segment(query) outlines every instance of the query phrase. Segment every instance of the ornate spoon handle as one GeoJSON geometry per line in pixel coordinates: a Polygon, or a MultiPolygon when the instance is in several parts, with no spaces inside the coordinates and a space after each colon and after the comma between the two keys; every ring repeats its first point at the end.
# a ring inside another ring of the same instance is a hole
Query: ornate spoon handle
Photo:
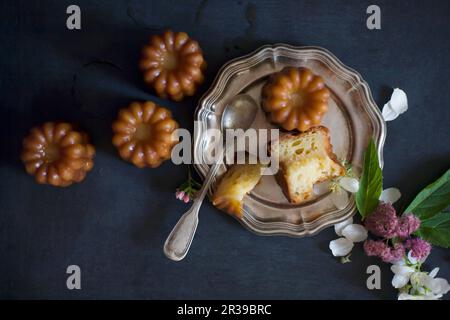
{"type": "Polygon", "coordinates": [[[210,168],[203,184],[192,206],[179,220],[167,238],[164,245],[164,253],[170,260],[178,261],[182,260],[187,254],[195,234],[199,219],[198,216],[199,210],[213,178],[216,174],[222,161],[224,151],[220,150],[217,160],[210,168]]]}

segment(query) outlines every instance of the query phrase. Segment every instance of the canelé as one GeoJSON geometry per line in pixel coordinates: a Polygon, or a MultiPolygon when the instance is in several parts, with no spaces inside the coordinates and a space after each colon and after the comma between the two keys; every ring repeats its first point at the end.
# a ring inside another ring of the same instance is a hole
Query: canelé
{"type": "Polygon", "coordinates": [[[129,107],[120,110],[117,119],[113,122],[112,126],[114,134],[112,141],[117,148],[121,157],[126,160],[141,168],[146,167],[157,167],[164,161],[170,158],[172,148],[179,141],[174,130],[178,128],[178,124],[172,117],[171,112],[167,109],[157,105],[152,102],[148,101],[143,103],[137,102],[133,102],[129,107]]]}
{"type": "Polygon", "coordinates": [[[206,67],[202,51],[198,43],[190,38],[186,33],[167,30],[161,35],[156,35],[152,36],[148,45],[144,46],[140,63],[140,67],[144,74],[144,80],[149,86],[153,87],[158,95],[163,98],[169,98],[175,101],[180,101],[186,96],[191,96],[195,93],[197,86],[203,82],[204,77],[203,72],[206,67]]]}
{"type": "Polygon", "coordinates": [[[323,116],[328,111],[328,102],[330,94],[322,78],[313,74],[309,69],[303,68],[287,67],[282,70],[272,75],[269,80],[263,88],[263,108],[268,114],[270,121],[281,126],[284,130],[294,130],[305,131],[312,127],[320,124],[323,116]]]}
{"type": "Polygon", "coordinates": [[[41,184],[48,184],[56,186],[68,186],[75,182],[81,182],[85,177],[87,172],[93,168],[93,157],[95,153],[95,149],[88,141],[88,137],[86,133],[75,130],[72,124],[61,122],[47,122],[42,125],[32,128],[29,135],[23,141],[23,149],[21,158],[25,166],[27,173],[34,176],[36,181],[41,184]]]}

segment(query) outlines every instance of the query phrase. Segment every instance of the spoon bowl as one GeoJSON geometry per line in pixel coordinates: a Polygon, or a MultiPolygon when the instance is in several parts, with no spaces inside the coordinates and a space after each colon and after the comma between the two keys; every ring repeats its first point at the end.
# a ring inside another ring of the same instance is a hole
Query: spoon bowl
{"type": "Polygon", "coordinates": [[[226,106],[222,115],[221,124],[222,130],[227,129],[240,129],[247,130],[251,125],[255,119],[258,111],[258,106],[255,100],[250,96],[246,94],[240,94],[231,99],[226,106]]]}

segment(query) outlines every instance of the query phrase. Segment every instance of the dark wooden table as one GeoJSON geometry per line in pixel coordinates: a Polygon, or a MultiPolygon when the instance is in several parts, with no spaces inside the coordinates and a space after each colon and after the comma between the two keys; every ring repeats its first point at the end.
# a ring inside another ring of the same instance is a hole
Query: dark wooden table
{"type": "MultiPolygon", "coordinates": [[[[120,160],[111,142],[111,123],[118,109],[135,100],[149,99],[168,107],[183,127],[192,129],[193,113],[200,95],[208,88],[220,66],[230,59],[250,52],[264,44],[281,42],[297,45],[314,45],[326,47],[346,64],[359,71],[370,85],[375,99],[380,107],[387,101],[394,86],[407,91],[410,111],[388,124],[384,174],[386,187],[397,186],[404,194],[397,207],[406,206],[421,188],[445,172],[450,164],[450,145],[449,141],[450,99],[450,3],[446,1],[375,1],[381,8],[381,30],[367,30],[366,24],[368,1],[76,1],[82,11],[82,30],[70,32],[66,27],[66,9],[73,1],[2,1],[0,5],[0,108],[1,112],[0,215],[0,298],[244,298],[395,299],[397,294],[390,284],[392,274],[388,265],[365,256],[359,243],[353,251],[351,263],[342,265],[330,255],[328,244],[335,236],[332,227],[311,238],[259,237],[245,230],[236,221],[205,203],[201,211],[199,228],[189,255],[183,262],[175,263],[165,258],[162,251],[163,241],[187,206],[175,199],[174,191],[187,177],[187,168],[167,162],[158,169],[138,169],[120,160]],[[38,185],[25,173],[19,158],[22,139],[31,127],[44,121],[59,119],[78,122],[90,135],[97,149],[94,168],[83,183],[64,189],[38,185]],[[168,27],[187,32],[201,43],[208,65],[206,82],[196,96],[179,103],[158,99],[144,86],[137,65],[141,47],[151,34],[168,27]],[[376,263],[382,267],[382,289],[370,291],[366,287],[366,267],[376,263]],[[82,269],[82,289],[69,291],[66,287],[66,268],[74,263],[82,269]]],[[[450,280],[450,252],[435,247],[427,262],[427,268],[441,267],[440,275],[450,280]]]]}

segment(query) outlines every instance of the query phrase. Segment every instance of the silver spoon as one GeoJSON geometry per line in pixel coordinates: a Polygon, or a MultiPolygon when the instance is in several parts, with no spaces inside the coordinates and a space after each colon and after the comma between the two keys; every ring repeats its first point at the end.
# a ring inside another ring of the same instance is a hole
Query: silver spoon
{"type": "MultiPolygon", "coordinates": [[[[198,216],[199,210],[213,178],[216,174],[223,160],[223,156],[226,152],[227,146],[224,148],[219,148],[220,151],[215,162],[210,168],[206,176],[203,184],[190,209],[182,216],[169,235],[164,245],[164,252],[167,257],[175,261],[181,261],[187,254],[191,244],[199,221],[198,216]]],[[[253,122],[257,114],[258,106],[254,99],[245,94],[241,94],[234,97],[227,105],[224,110],[221,121],[222,133],[226,129],[240,129],[247,130],[253,122]]]]}

